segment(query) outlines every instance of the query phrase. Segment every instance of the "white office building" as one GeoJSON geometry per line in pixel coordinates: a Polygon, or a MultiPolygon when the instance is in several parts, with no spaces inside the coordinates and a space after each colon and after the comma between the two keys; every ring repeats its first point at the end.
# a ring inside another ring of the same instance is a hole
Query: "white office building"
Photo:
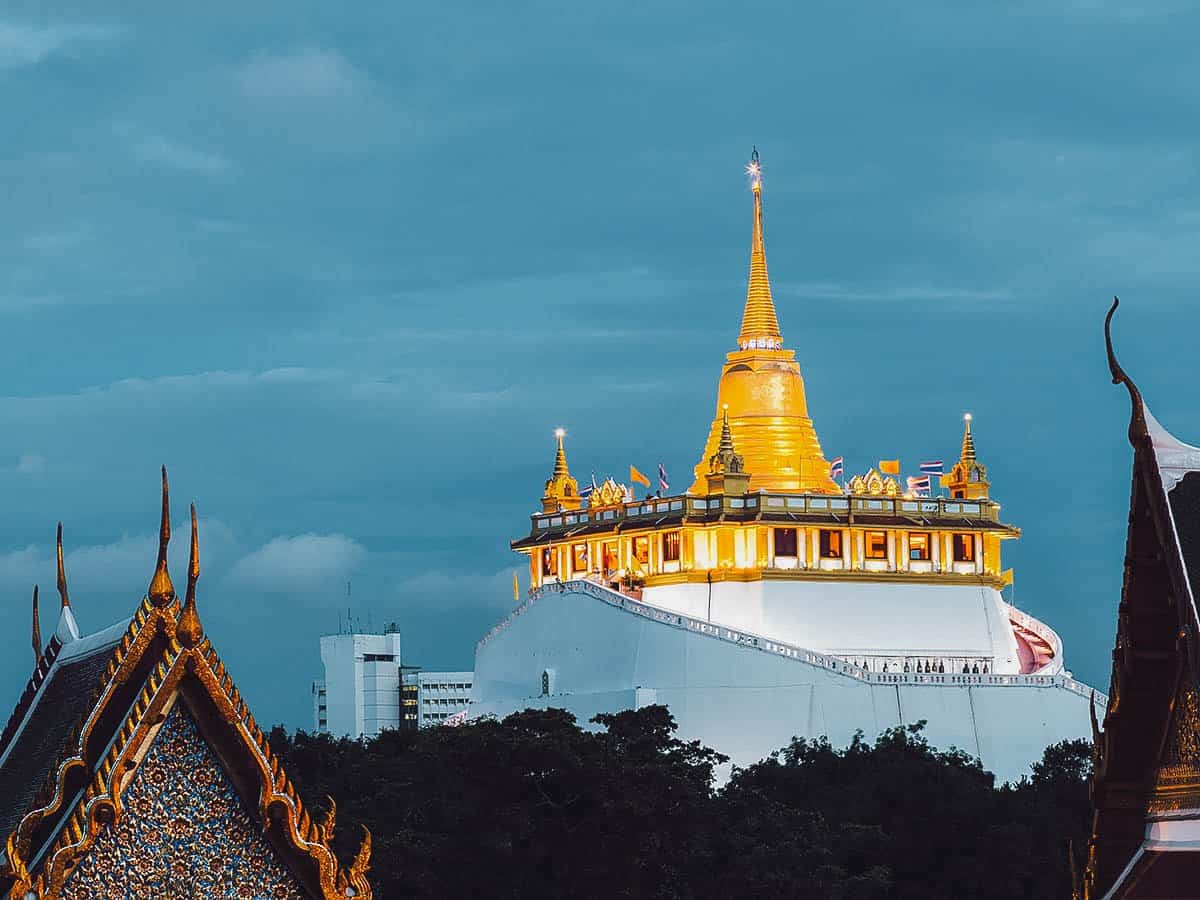
{"type": "Polygon", "coordinates": [[[338,634],[321,636],[320,645],[325,677],[312,683],[314,730],[340,736],[373,737],[385,728],[397,729],[401,727],[400,708],[401,679],[400,635],[394,629],[382,634],[338,634]]]}
{"type": "Polygon", "coordinates": [[[415,688],[414,698],[418,717],[417,722],[421,728],[439,725],[466,711],[470,703],[473,675],[472,671],[440,672],[417,671],[404,673],[405,697],[411,697],[410,688],[415,688]]]}

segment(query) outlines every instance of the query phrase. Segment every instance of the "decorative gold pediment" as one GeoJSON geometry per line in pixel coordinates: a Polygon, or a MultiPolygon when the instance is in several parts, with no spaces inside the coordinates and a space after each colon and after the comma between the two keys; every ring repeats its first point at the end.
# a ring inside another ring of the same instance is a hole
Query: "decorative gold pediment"
{"type": "Polygon", "coordinates": [[[604,482],[595,488],[589,499],[589,508],[595,508],[619,505],[625,502],[629,492],[625,485],[617,483],[611,478],[606,478],[604,482]]]}
{"type": "Polygon", "coordinates": [[[896,497],[901,493],[897,480],[889,476],[883,476],[876,469],[872,468],[864,475],[853,477],[849,483],[849,489],[852,494],[860,495],[896,497]]]}

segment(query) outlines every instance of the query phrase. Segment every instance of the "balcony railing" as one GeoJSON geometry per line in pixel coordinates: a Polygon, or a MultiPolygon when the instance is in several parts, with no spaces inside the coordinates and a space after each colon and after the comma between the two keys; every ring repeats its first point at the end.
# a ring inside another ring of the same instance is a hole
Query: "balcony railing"
{"type": "MultiPolygon", "coordinates": [[[[817,666],[866,683],[891,685],[904,684],[958,687],[979,685],[1003,687],[1059,687],[1084,697],[1095,696],[1099,709],[1107,707],[1108,696],[1064,674],[995,674],[952,672],[876,672],[837,656],[826,654],[664,610],[588,580],[573,580],[546,585],[530,591],[528,597],[504,620],[489,631],[477,644],[477,653],[541,599],[551,594],[582,593],[610,605],[668,626],[701,634],[730,643],[817,666]]],[[[961,654],[946,653],[945,658],[962,658],[961,654]]]]}
{"type": "Polygon", "coordinates": [[[669,516],[703,520],[722,516],[746,519],[765,517],[771,519],[808,517],[818,521],[848,522],[851,517],[861,517],[868,521],[873,517],[903,518],[923,522],[976,520],[981,524],[999,522],[999,504],[986,500],[960,500],[945,498],[922,498],[822,495],[784,495],[758,493],[745,496],[725,496],[703,497],[679,496],[626,503],[618,506],[533,515],[533,532],[629,522],[652,524],[655,519],[669,516]]]}

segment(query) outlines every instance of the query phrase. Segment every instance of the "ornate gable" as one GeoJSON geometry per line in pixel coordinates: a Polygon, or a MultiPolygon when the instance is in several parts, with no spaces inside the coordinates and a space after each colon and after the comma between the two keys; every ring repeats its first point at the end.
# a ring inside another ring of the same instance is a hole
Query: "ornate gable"
{"type": "Polygon", "coordinates": [[[1104,325],[1113,383],[1124,384],[1132,400],[1128,435],[1134,454],[1123,580],[1117,622],[1108,705],[1103,715],[1103,729],[1094,718],[1093,822],[1086,870],[1075,895],[1082,898],[1183,896],[1176,892],[1200,879],[1200,677],[1197,615],[1192,588],[1194,574],[1200,574],[1200,450],[1179,442],[1154,419],[1136,386],[1115,360],[1109,327],[1118,302],[1114,301],[1104,325]]]}
{"type": "MultiPolygon", "coordinates": [[[[224,825],[231,866],[211,876],[237,880],[252,897],[268,897],[283,885],[281,897],[336,898],[373,896],[366,875],[371,850],[368,832],[351,866],[342,867],[331,849],[334,821],[333,803],[319,822],[310,816],[201,626],[195,603],[199,567],[196,519],[192,509],[192,551],[185,601],[180,604],[165,568],[170,516],[163,470],[163,510],[158,566],[149,590],[129,624],[74,640],[59,652],[31,698],[22,697],[0,749],[0,783],[21,791],[0,798],[5,853],[0,871],[0,889],[11,900],[93,896],[141,897],[138,885],[156,874],[164,850],[151,843],[139,848],[127,836],[155,829],[166,809],[195,811],[196,792],[176,802],[167,791],[169,781],[177,785],[180,772],[161,764],[165,748],[184,749],[220,772],[212,787],[223,800],[229,816],[209,810],[202,817],[172,826],[181,833],[170,837],[172,866],[186,863],[195,873],[212,863],[211,845],[224,825]],[[75,706],[54,704],[48,690],[57,684],[70,686],[88,702],[75,706]],[[242,865],[236,851],[269,846],[271,853],[258,855],[261,866],[242,865]],[[86,670],[60,682],[67,660],[86,660],[86,670]],[[45,719],[30,745],[31,725],[45,719]]],[[[151,891],[144,896],[165,897],[172,894],[151,891]]]]}
{"type": "Polygon", "coordinates": [[[270,846],[182,702],[175,704],[155,731],[149,748],[124,793],[124,814],[111,827],[105,828],[66,880],[60,895],[65,900],[136,897],[261,897],[282,900],[305,900],[305,890],[270,846]]]}

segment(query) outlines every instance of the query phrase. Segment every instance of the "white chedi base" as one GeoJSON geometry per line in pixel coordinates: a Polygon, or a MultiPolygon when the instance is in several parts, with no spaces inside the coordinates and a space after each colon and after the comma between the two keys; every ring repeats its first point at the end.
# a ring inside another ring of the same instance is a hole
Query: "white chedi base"
{"type": "Polygon", "coordinates": [[[872,674],[832,657],[658,608],[588,583],[570,582],[542,590],[482,640],[477,648],[471,714],[502,716],[521,709],[555,707],[572,711],[583,725],[596,714],[660,703],[669,706],[684,739],[697,739],[730,756],[734,765],[747,766],[788,743],[793,736],[826,737],[843,746],[860,730],[870,739],[887,728],[927,720],[926,737],[941,750],[956,747],[977,756],[1001,781],[1018,779],[1052,742],[1090,736],[1088,705],[1091,689],[1064,675],[872,674]]]}

